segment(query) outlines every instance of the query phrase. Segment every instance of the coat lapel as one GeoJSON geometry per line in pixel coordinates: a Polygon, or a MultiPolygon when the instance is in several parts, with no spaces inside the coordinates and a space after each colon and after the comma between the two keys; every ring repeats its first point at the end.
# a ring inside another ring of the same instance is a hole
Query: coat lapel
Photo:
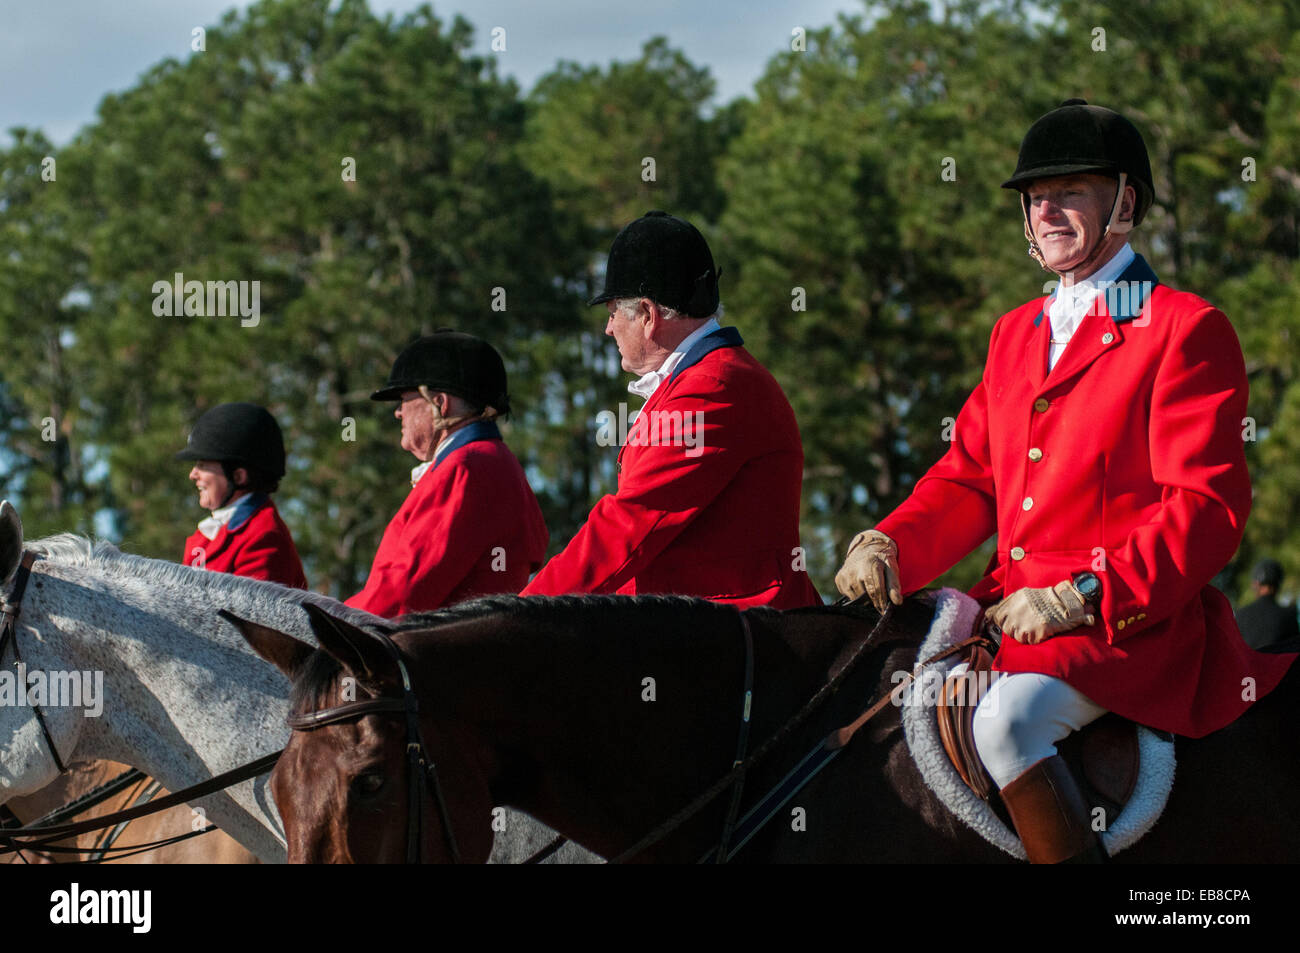
{"type": "Polygon", "coordinates": [[[721,348],[743,346],[743,340],[735,326],[726,326],[712,332],[696,342],[684,355],[667,380],[658,387],[638,412],[636,418],[628,427],[628,440],[620,450],[617,459],[617,470],[621,476],[624,456],[628,445],[633,443],[633,435],[637,433],[637,427],[647,427],[648,413],[664,400],[673,383],[681,372],[698,363],[708,354],[721,348]]]}
{"type": "Polygon", "coordinates": [[[1142,256],[1135,256],[1134,260],[1111,286],[1099,294],[1092,308],[1081,322],[1054,367],[1045,376],[1051,329],[1044,302],[1043,328],[1031,337],[1031,350],[1037,345],[1037,358],[1032,364],[1041,390],[1057,386],[1081,373],[1105,352],[1122,344],[1125,336],[1119,326],[1143,318],[1133,326],[1139,327],[1150,321],[1150,313],[1145,309],[1157,280],[1154,272],[1142,256]]]}
{"type": "Polygon", "coordinates": [[[1046,300],[1043,307],[1032,323],[1033,329],[1028,338],[1026,345],[1024,364],[1029,370],[1029,375],[1036,391],[1042,389],[1047,373],[1048,350],[1050,342],[1050,323],[1045,315],[1046,300]]]}

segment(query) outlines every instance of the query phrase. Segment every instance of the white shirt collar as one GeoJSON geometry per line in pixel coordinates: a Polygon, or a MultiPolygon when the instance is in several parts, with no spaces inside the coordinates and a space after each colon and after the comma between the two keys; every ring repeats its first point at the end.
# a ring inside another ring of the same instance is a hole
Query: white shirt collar
{"type": "Polygon", "coordinates": [[[451,439],[455,431],[444,437],[435,449],[433,459],[420,464],[411,470],[411,486],[415,486],[423,475],[443,456],[451,450],[451,439]]]}
{"type": "Polygon", "coordinates": [[[211,516],[200,521],[197,529],[209,540],[215,539],[221,528],[229,522],[239,505],[239,500],[224,507],[211,511],[211,516]]]}
{"type": "Polygon", "coordinates": [[[1070,286],[1058,285],[1048,306],[1048,313],[1051,320],[1053,337],[1059,341],[1068,340],[1083,318],[1089,313],[1096,298],[1110,283],[1115,281],[1137,257],[1127,241],[1104,265],[1087,278],[1079,280],[1070,286]]]}
{"type": "Polygon", "coordinates": [[[697,341],[713,331],[719,330],[720,326],[716,318],[713,318],[682,340],[656,371],[654,369],[628,385],[629,392],[648,400],[661,384],[670,377],[687,352],[697,341]]]}

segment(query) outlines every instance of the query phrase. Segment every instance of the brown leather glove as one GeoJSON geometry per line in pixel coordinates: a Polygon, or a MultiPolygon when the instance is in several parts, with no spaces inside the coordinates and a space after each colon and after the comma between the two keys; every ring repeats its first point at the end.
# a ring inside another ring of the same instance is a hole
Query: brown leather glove
{"type": "Polygon", "coordinates": [[[1022,588],[987,609],[985,619],[994,623],[1006,634],[1025,644],[1035,644],[1083,625],[1092,625],[1096,618],[1087,612],[1085,602],[1070,580],[1064,580],[1053,587],[1045,588],[1022,588]]]}
{"type": "Polygon", "coordinates": [[[855,599],[866,592],[877,610],[883,612],[891,600],[897,605],[903,604],[898,562],[898,549],[893,540],[881,532],[871,528],[856,535],[851,543],[845,561],[835,577],[835,584],[842,595],[855,599]]]}

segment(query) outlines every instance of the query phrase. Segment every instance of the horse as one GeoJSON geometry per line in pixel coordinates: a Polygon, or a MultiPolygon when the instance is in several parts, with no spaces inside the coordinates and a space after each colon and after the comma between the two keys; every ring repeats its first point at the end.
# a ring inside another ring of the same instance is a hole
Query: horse
{"type": "MultiPolygon", "coordinates": [[[[59,778],[60,767],[101,758],[133,765],[175,792],[275,751],[287,740],[288,681],[263,663],[215,612],[222,607],[311,640],[312,633],[302,605],[317,604],[357,625],[378,628],[390,623],[324,596],[265,582],[124,554],[110,544],[65,534],[31,542],[26,548],[37,554],[11,639],[28,671],[102,678],[102,712],[96,714],[84,705],[40,705],[49,735],[46,739],[34,706],[0,703],[0,804],[37,791],[59,778]]],[[[194,801],[190,815],[193,824],[213,823],[264,862],[284,862],[285,850],[281,826],[264,776],[194,801]]],[[[510,862],[521,859],[554,836],[530,818],[513,814],[493,818],[500,829],[493,860],[510,862]]],[[[9,602],[24,545],[21,519],[8,502],[0,504],[0,575],[9,602]]],[[[586,863],[597,858],[571,847],[551,860],[586,863]]],[[[16,675],[18,664],[7,642],[0,677],[16,675]]]]}
{"type": "MultiPolygon", "coordinates": [[[[146,817],[53,842],[51,846],[77,850],[28,849],[0,857],[0,862],[21,863],[75,863],[84,858],[100,863],[137,864],[211,863],[230,864],[250,864],[259,862],[255,855],[216,827],[197,836],[145,850],[127,849],[139,845],[146,845],[194,831],[194,814],[187,805],[177,805],[146,817]]],[[[123,777],[129,766],[105,759],[69,765],[69,771],[36,793],[11,800],[5,805],[15,816],[30,823],[123,777]]],[[[75,814],[76,821],[106,815],[166,795],[168,791],[146,775],[136,772],[131,781],[106,799],[75,814]]]]}
{"type": "MultiPolygon", "coordinates": [[[[747,809],[784,778],[795,762],[897,685],[912,668],[933,611],[933,594],[921,592],[881,618],[871,607],[745,610],[680,596],[489,597],[410,619],[383,640],[321,607],[309,607],[320,650],[262,624],[230,617],[256,651],[293,679],[294,733],[272,775],[272,789],[285,824],[290,861],[482,861],[491,842],[487,822],[491,805],[513,805],[608,859],[677,863],[721,857],[733,811],[724,781],[738,772],[744,778],[740,806],[747,809]],[[790,727],[795,716],[858,645],[863,656],[816,715],[790,727]],[[770,749],[738,771],[738,729],[752,683],[751,751],[770,749]],[[418,785],[412,750],[427,760],[428,785],[418,785]],[[694,813],[687,809],[710,789],[720,794],[694,813]],[[746,678],[746,639],[752,640],[752,681],[746,678]]],[[[733,855],[738,862],[1010,862],[1014,860],[960,822],[925,784],[905,742],[899,707],[886,705],[821,772],[733,855]]],[[[1177,738],[1178,778],[1161,820],[1138,842],[1111,859],[1123,863],[1300,861],[1300,815],[1275,807],[1294,800],[1300,777],[1300,675],[1294,665],[1282,683],[1233,724],[1202,739],[1177,738]]]]}

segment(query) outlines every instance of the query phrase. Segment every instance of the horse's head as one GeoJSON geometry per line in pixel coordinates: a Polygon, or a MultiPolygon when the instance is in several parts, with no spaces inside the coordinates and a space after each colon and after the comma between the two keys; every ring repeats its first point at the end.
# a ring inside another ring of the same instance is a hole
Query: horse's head
{"type": "Polygon", "coordinates": [[[20,562],[23,548],[23,528],[17,510],[6,500],[0,503],[0,582],[7,587],[20,562]]]}
{"type": "MultiPolygon", "coordinates": [[[[24,628],[18,617],[27,579],[17,577],[24,547],[23,526],[16,510],[7,500],[0,503],[0,582],[5,610],[0,628],[0,738],[10,739],[0,745],[0,802],[35,791],[54,780],[64,769],[54,746],[62,742],[69,751],[72,743],[66,730],[80,727],[79,720],[56,708],[40,694],[29,695],[28,666],[20,665],[19,631],[24,628]],[[3,663],[6,657],[12,659],[12,668],[3,663]]],[[[42,668],[28,657],[28,665],[34,669],[42,668]]],[[[42,672],[44,683],[49,684],[49,672],[42,672]]]]}
{"type": "Polygon", "coordinates": [[[452,861],[453,841],[461,859],[484,862],[492,847],[491,800],[485,776],[461,730],[433,719],[432,706],[420,703],[418,721],[408,719],[405,703],[414,699],[401,655],[377,636],[341,620],[308,602],[304,605],[321,646],[320,650],[278,631],[222,612],[222,616],[237,626],[253,650],[279,668],[293,682],[289,722],[295,728],[272,775],[271,788],[283,821],[290,863],[350,862],[399,864],[408,858],[408,842],[413,836],[419,861],[452,861]],[[412,736],[418,737],[425,766],[417,769],[408,757],[412,736]],[[417,818],[418,834],[412,834],[411,817],[417,818]]]}

